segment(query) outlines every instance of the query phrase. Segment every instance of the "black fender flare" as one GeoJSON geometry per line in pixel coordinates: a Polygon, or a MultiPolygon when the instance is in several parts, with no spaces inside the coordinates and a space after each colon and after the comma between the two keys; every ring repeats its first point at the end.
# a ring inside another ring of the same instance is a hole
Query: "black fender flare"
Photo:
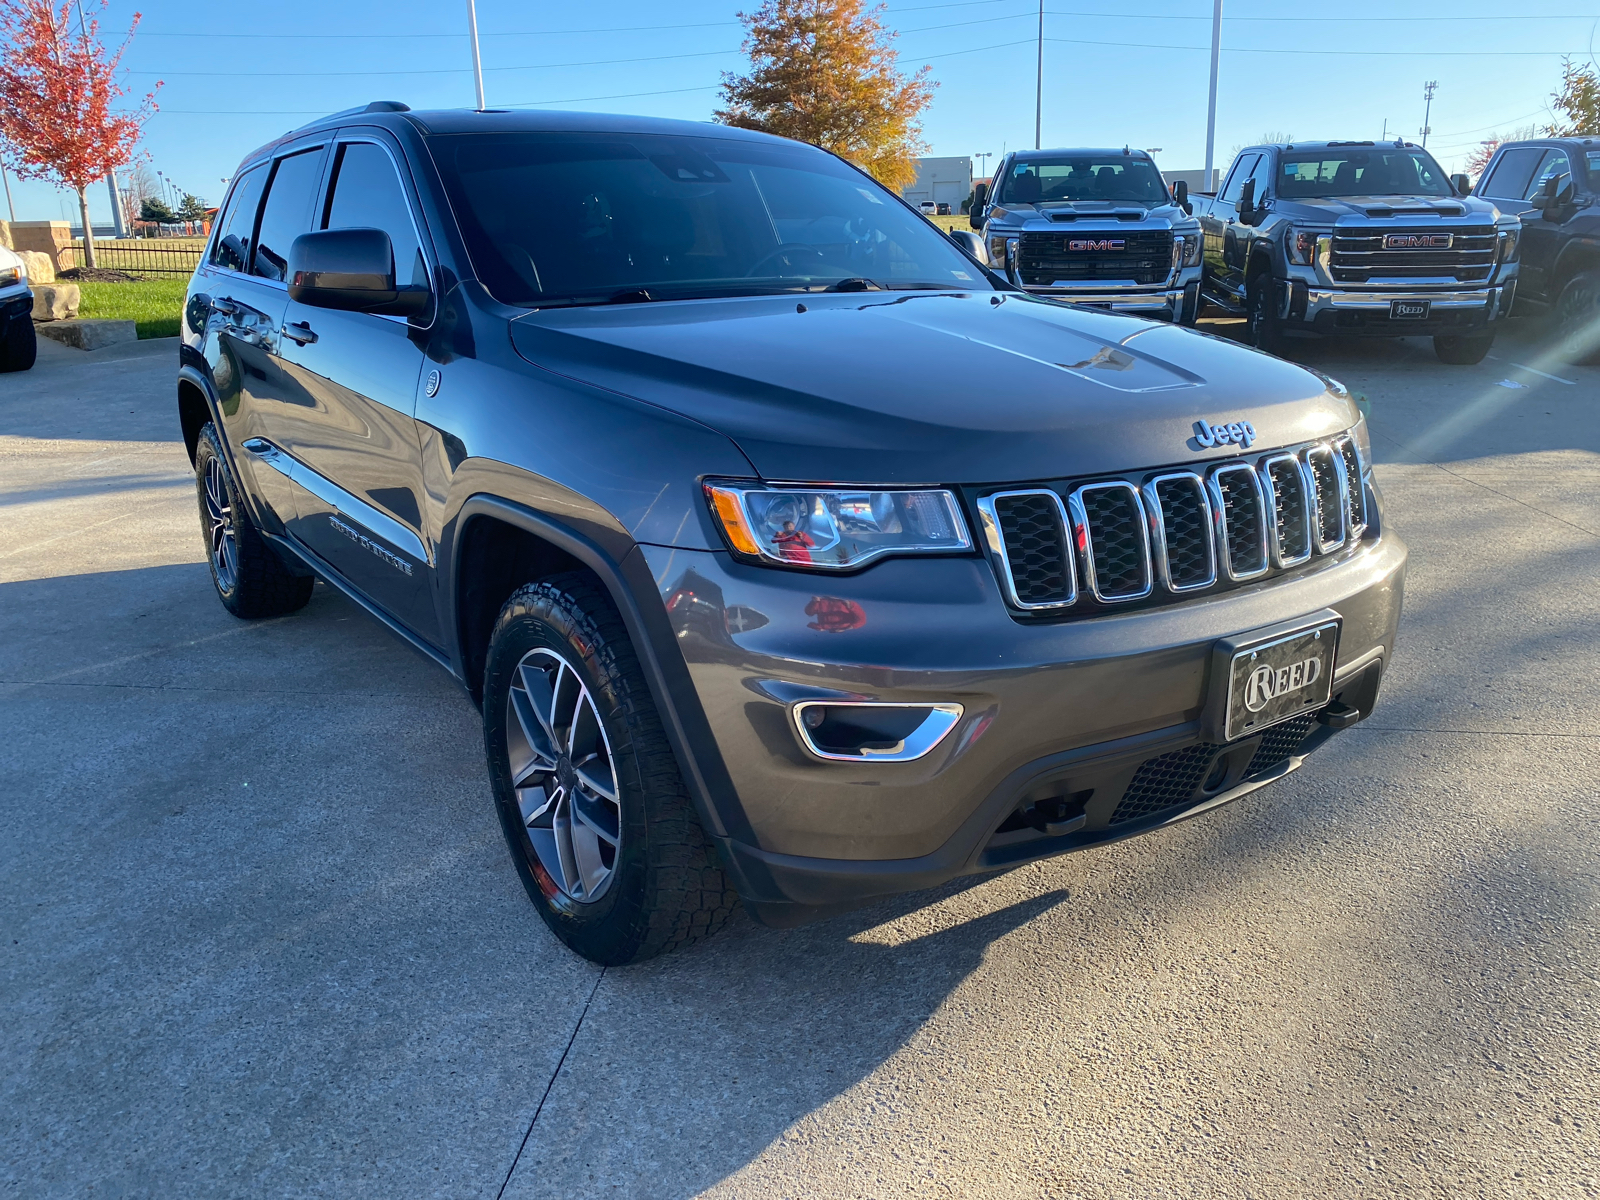
{"type": "Polygon", "coordinates": [[[595,573],[616,606],[628,632],[687,787],[708,837],[751,839],[751,831],[672,630],[665,607],[660,603],[652,574],[636,543],[619,559],[596,542],[567,525],[524,505],[482,493],[470,496],[453,517],[446,575],[449,585],[445,605],[453,668],[465,684],[465,658],[456,599],[460,594],[460,533],[475,516],[486,516],[521,529],[561,549],[595,573]]]}

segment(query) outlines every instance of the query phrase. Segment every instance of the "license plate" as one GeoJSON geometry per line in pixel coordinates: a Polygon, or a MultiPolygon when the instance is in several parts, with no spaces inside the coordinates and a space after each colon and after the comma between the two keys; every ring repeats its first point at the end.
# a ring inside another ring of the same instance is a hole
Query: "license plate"
{"type": "Polygon", "coordinates": [[[1231,659],[1226,722],[1226,740],[1231,742],[1263,730],[1271,726],[1329,703],[1340,627],[1339,621],[1331,621],[1267,642],[1238,650],[1231,659]]]}
{"type": "Polygon", "coordinates": [[[1397,320],[1426,320],[1430,316],[1431,308],[1431,301],[1421,301],[1391,300],[1390,318],[1397,320]]]}

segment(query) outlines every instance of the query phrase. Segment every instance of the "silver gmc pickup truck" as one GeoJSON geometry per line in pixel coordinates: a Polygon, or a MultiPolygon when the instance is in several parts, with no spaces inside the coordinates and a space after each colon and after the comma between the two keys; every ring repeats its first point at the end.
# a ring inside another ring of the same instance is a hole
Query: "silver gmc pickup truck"
{"type": "Polygon", "coordinates": [[[981,184],[976,188],[970,221],[982,235],[990,264],[1013,284],[1029,292],[1131,314],[1193,325],[1198,309],[1201,277],[1201,231],[1187,204],[1187,186],[1180,182],[1170,191],[1148,153],[1128,149],[1057,149],[1012,152],[998,166],[992,192],[981,184]]]}

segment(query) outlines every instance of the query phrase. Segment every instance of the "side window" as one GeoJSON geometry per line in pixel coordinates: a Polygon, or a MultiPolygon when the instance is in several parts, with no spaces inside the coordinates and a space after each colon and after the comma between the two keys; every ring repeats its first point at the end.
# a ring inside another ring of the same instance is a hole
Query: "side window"
{"type": "Polygon", "coordinates": [[[396,280],[399,287],[427,287],[428,274],[407,196],[388,153],[380,146],[366,141],[342,145],[323,229],[378,228],[389,235],[393,248],[396,280]]]}
{"type": "Polygon", "coordinates": [[[1492,199],[1519,200],[1523,198],[1541,152],[1538,148],[1520,147],[1505,151],[1487,179],[1482,181],[1474,191],[1474,195],[1492,199]]]}
{"type": "Polygon", "coordinates": [[[1237,159],[1219,198],[1221,202],[1232,204],[1237,202],[1240,197],[1245,179],[1251,175],[1262,156],[1257,153],[1244,153],[1237,159]]]}
{"type": "MultiPolygon", "coordinates": [[[[1531,199],[1539,192],[1548,179],[1566,176],[1570,181],[1571,167],[1566,151],[1554,150],[1548,153],[1540,164],[1522,198],[1531,199]]],[[[1558,184],[1558,190],[1566,185],[1558,184]]]]}
{"type": "Polygon", "coordinates": [[[261,165],[245,171],[236,182],[225,214],[221,217],[210,261],[217,266],[242,273],[246,270],[255,221],[267,172],[266,165],[261,165]]]}
{"type": "Polygon", "coordinates": [[[1270,154],[1261,154],[1250,167],[1249,174],[1240,185],[1241,193],[1243,188],[1243,182],[1255,181],[1254,197],[1257,203],[1267,194],[1272,160],[1270,154]]]}
{"type": "Polygon", "coordinates": [[[323,159],[321,148],[279,159],[270,184],[261,218],[251,274],[282,282],[286,277],[288,253],[295,238],[311,230],[313,207],[323,159]]]}

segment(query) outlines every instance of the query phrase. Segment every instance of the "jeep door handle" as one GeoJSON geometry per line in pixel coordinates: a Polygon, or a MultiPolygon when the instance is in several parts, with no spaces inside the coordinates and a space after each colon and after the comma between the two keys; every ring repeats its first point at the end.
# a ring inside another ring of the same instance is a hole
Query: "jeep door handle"
{"type": "Polygon", "coordinates": [[[209,302],[211,309],[215,312],[231,317],[240,315],[242,310],[240,305],[226,297],[212,297],[209,302]]]}
{"type": "Polygon", "coordinates": [[[318,342],[318,336],[308,325],[300,323],[286,325],[279,331],[282,335],[302,345],[318,342]]]}

